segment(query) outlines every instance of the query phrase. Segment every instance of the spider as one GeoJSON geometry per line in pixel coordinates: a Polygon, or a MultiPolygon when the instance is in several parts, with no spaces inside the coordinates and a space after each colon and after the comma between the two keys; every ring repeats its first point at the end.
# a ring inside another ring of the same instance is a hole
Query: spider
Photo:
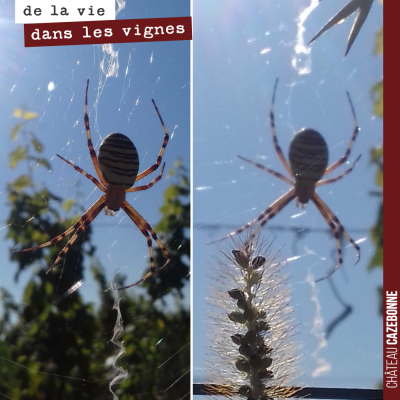
{"type": "Polygon", "coordinates": [[[258,163],[253,162],[241,156],[238,157],[258,168],[271,174],[289,184],[292,188],[274,202],[258,217],[235,231],[228,234],[226,238],[242,232],[260,220],[258,231],[293,199],[303,208],[311,199],[331,229],[335,239],[338,257],[338,264],[324,277],[316,281],[319,281],[329,277],[339,268],[343,261],[340,239],[341,234],[350,242],[357,252],[356,264],[360,258],[360,248],[348,234],[339,220],[315,191],[316,187],[333,183],[341,179],[352,171],[361,155],[356,160],[351,167],[335,178],[320,180],[323,176],[328,174],[346,162],[359,132],[359,128],[354,109],[349,93],[347,94],[354,122],[354,131],[344,156],[328,167],[328,150],[326,142],[320,133],[312,129],[301,129],[294,137],[289,148],[289,166],[278,143],[275,125],[274,108],[275,98],[278,82],[276,78],[269,117],[274,147],[281,162],[292,179],[287,177],[258,163]]]}
{"type": "Polygon", "coordinates": [[[71,233],[75,232],[66,245],[61,251],[53,264],[46,273],[50,272],[67,252],[77,238],[93,221],[104,208],[105,215],[113,216],[121,207],[146,238],[150,257],[150,271],[143,278],[128,286],[124,286],[118,290],[130,288],[142,282],[152,275],[155,271],[164,268],[171,260],[171,255],[158,238],[155,232],[145,220],[125,199],[126,193],[147,190],[160,180],[164,171],[165,163],[163,164],[160,174],[147,185],[132,187],[135,183],[156,170],[160,166],[163,154],[169,139],[169,135],[154,100],[152,101],[164,131],[164,140],[157,159],[156,163],[141,173],[138,173],[139,161],[137,150],[131,140],[126,136],[120,133],[111,133],[103,140],[98,150],[97,156],[92,144],[90,131],[88,111],[88,96],[89,78],[86,84],[84,118],[87,140],[90,156],[94,165],[99,180],[89,174],[57,154],[58,157],[94,183],[104,193],[82,216],[74,225],[61,234],[47,242],[31,248],[14,251],[14,253],[31,251],[57,243],[71,233]],[[167,260],[164,265],[159,268],[155,269],[151,237],[157,242],[167,260]]]}

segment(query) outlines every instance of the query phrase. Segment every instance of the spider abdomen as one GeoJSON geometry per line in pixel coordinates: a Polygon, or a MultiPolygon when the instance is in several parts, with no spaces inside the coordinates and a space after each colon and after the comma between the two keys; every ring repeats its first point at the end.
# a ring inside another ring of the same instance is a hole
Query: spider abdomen
{"type": "Polygon", "coordinates": [[[120,133],[112,133],[105,138],[101,144],[98,151],[98,160],[101,171],[106,181],[117,188],[126,190],[133,186],[137,177],[139,166],[139,162],[138,153],[132,141],[126,136],[120,133]]]}
{"type": "Polygon", "coordinates": [[[292,172],[296,180],[307,181],[317,183],[324,174],[328,164],[328,150],[326,142],[320,133],[312,129],[301,129],[295,136],[290,145],[289,152],[289,161],[292,172]]]}

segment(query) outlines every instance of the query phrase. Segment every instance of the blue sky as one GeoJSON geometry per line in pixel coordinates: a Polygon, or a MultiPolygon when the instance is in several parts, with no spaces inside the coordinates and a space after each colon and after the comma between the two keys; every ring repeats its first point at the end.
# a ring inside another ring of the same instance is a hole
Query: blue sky
{"type": "MultiPolygon", "coordinates": [[[[280,258],[300,256],[285,267],[293,293],[292,305],[298,328],[294,340],[301,345],[299,365],[301,376],[295,381],[302,385],[373,388],[382,377],[382,320],[378,313],[377,286],[382,283],[382,271],[367,272],[366,267],[375,251],[368,232],[376,220],[379,201],[368,192],[375,189],[375,168],[369,164],[369,150],[382,142],[382,121],[373,117],[370,87],[382,77],[382,58],[373,55],[375,34],[382,24],[382,4],[374,2],[369,16],[348,56],[343,58],[353,17],[327,32],[313,44],[309,53],[295,54],[296,45],[308,42],[329,19],[349,1],[321,1],[303,23],[304,31],[299,30],[299,15],[315,1],[306,0],[262,1],[227,0],[223,1],[202,0],[194,2],[193,83],[194,213],[193,228],[194,252],[193,256],[194,371],[194,382],[203,382],[206,378],[207,355],[213,340],[206,339],[210,333],[209,304],[210,288],[214,278],[216,246],[206,244],[220,238],[255,218],[289,188],[287,184],[239,159],[238,154],[282,173],[286,173],[273,148],[268,116],[275,79],[280,79],[276,97],[275,112],[278,140],[286,157],[292,136],[303,127],[316,129],[323,135],[328,145],[331,163],[343,155],[354,128],[346,91],[351,94],[361,130],[348,163],[354,162],[358,155],[362,157],[353,172],[339,182],[319,188],[318,193],[338,217],[354,239],[360,241],[361,261],[354,266],[355,250],[344,241],[344,266],[333,275],[333,280],[343,300],[353,307],[353,313],[337,327],[324,347],[319,350],[319,336],[311,332],[316,312],[316,303],[312,301],[312,286],[305,280],[309,272],[316,279],[324,276],[336,263],[335,243],[326,223],[312,203],[302,210],[290,204],[265,226],[262,233],[265,240],[273,240],[273,247],[280,252],[280,258]],[[298,238],[289,230],[297,226],[312,230],[298,238]],[[326,366],[326,373],[315,376],[317,360],[326,366]]],[[[322,331],[342,310],[326,280],[316,286],[323,324],[322,331]]],[[[331,175],[336,176],[344,170],[343,166],[331,175]]]]}

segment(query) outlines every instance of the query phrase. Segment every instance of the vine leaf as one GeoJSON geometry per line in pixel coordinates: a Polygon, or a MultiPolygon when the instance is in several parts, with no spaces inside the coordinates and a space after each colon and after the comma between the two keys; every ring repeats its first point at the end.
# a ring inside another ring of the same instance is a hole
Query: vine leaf
{"type": "Polygon", "coordinates": [[[13,111],[13,116],[17,118],[21,118],[24,120],[30,120],[38,117],[38,114],[32,111],[28,111],[21,109],[17,109],[13,111]]]}

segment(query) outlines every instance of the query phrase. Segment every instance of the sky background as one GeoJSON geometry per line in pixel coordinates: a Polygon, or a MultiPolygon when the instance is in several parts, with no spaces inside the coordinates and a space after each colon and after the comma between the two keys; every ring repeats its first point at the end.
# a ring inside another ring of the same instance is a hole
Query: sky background
{"type": "MultiPolygon", "coordinates": [[[[159,209],[163,203],[163,193],[174,180],[166,177],[178,159],[190,170],[190,41],[116,44],[112,46],[113,54],[107,54],[97,45],[24,48],[23,25],[14,24],[14,1],[0,1],[0,112],[2,145],[0,149],[0,165],[3,172],[0,176],[0,247],[0,269],[1,283],[19,302],[27,282],[31,279],[33,271],[29,269],[21,274],[18,282],[13,281],[17,265],[9,261],[13,243],[4,239],[7,232],[6,221],[9,214],[6,188],[8,183],[28,170],[24,162],[14,170],[9,169],[9,154],[20,143],[10,139],[11,129],[20,121],[13,117],[13,110],[20,108],[36,112],[39,116],[27,125],[27,129],[33,132],[44,145],[43,157],[51,161],[51,169],[37,168],[34,181],[64,199],[72,198],[87,210],[101,195],[100,191],[87,179],[55,156],[59,154],[79,166],[90,174],[96,176],[89,154],[83,120],[86,79],[90,79],[88,106],[93,144],[97,150],[103,138],[112,132],[120,132],[130,137],[139,152],[140,172],[155,163],[164,138],[164,132],[151,101],[154,98],[171,137],[163,158],[166,166],[163,178],[149,190],[128,195],[127,199],[151,225],[156,225],[161,217],[159,209]],[[54,86],[53,90],[47,90],[51,82],[54,86]]],[[[120,270],[126,277],[127,284],[140,279],[149,268],[147,241],[124,212],[119,212],[112,218],[100,214],[93,223],[93,242],[109,280],[120,270]]],[[[190,2],[186,0],[161,1],[157,0],[126,1],[126,8],[120,12],[117,19],[176,17],[190,15],[190,2]]],[[[83,282],[79,291],[86,301],[96,301],[98,287],[91,277],[88,258],[83,282]]],[[[159,170],[142,181],[145,185],[158,175],[159,170]]],[[[184,291],[187,306],[190,300],[188,283],[184,291]]],[[[136,292],[143,293],[140,288],[135,288],[136,292]]]]}
{"type": "MultiPolygon", "coordinates": [[[[353,308],[352,314],[338,325],[326,343],[321,338],[325,329],[343,310],[327,280],[316,284],[317,302],[312,301],[313,287],[306,280],[308,273],[316,279],[323,277],[336,263],[335,241],[326,223],[312,203],[302,210],[291,203],[265,226],[262,232],[264,240],[273,240],[273,248],[280,251],[280,259],[301,256],[284,267],[292,289],[294,314],[298,328],[293,340],[302,347],[299,353],[299,377],[294,383],[310,386],[351,387],[373,388],[382,378],[382,319],[378,314],[377,288],[382,282],[382,270],[367,272],[366,267],[375,251],[369,232],[377,217],[379,200],[368,193],[375,188],[375,169],[369,162],[369,150],[382,142],[382,121],[373,116],[370,89],[381,78],[383,71],[382,57],[373,55],[375,34],[382,25],[382,5],[376,1],[348,56],[344,58],[347,40],[354,16],[327,32],[301,54],[296,54],[295,49],[308,42],[328,20],[349,1],[273,0],[252,1],[238,0],[194,0],[193,81],[193,149],[194,252],[193,257],[194,383],[207,381],[207,357],[216,332],[210,330],[210,288],[215,275],[217,246],[206,244],[222,237],[260,215],[269,205],[289,189],[288,184],[238,159],[240,155],[287,175],[273,147],[268,116],[275,79],[279,78],[275,107],[276,126],[279,143],[286,157],[293,135],[303,127],[316,129],[325,137],[330,153],[330,162],[334,162],[343,155],[355,128],[345,91],[351,94],[361,130],[348,162],[347,167],[361,154],[361,159],[352,173],[339,182],[319,188],[318,193],[341,221],[350,234],[361,245],[361,261],[354,267],[356,256],[354,249],[344,240],[344,265],[332,277],[341,298],[353,308]],[[298,238],[295,227],[307,228],[312,231],[298,238]],[[316,6],[301,23],[300,15],[311,5],[316,6]],[[321,325],[312,333],[317,316],[321,325]],[[318,315],[316,304],[321,308],[318,315]]],[[[332,174],[332,178],[347,169],[343,166],[332,174]]]]}

